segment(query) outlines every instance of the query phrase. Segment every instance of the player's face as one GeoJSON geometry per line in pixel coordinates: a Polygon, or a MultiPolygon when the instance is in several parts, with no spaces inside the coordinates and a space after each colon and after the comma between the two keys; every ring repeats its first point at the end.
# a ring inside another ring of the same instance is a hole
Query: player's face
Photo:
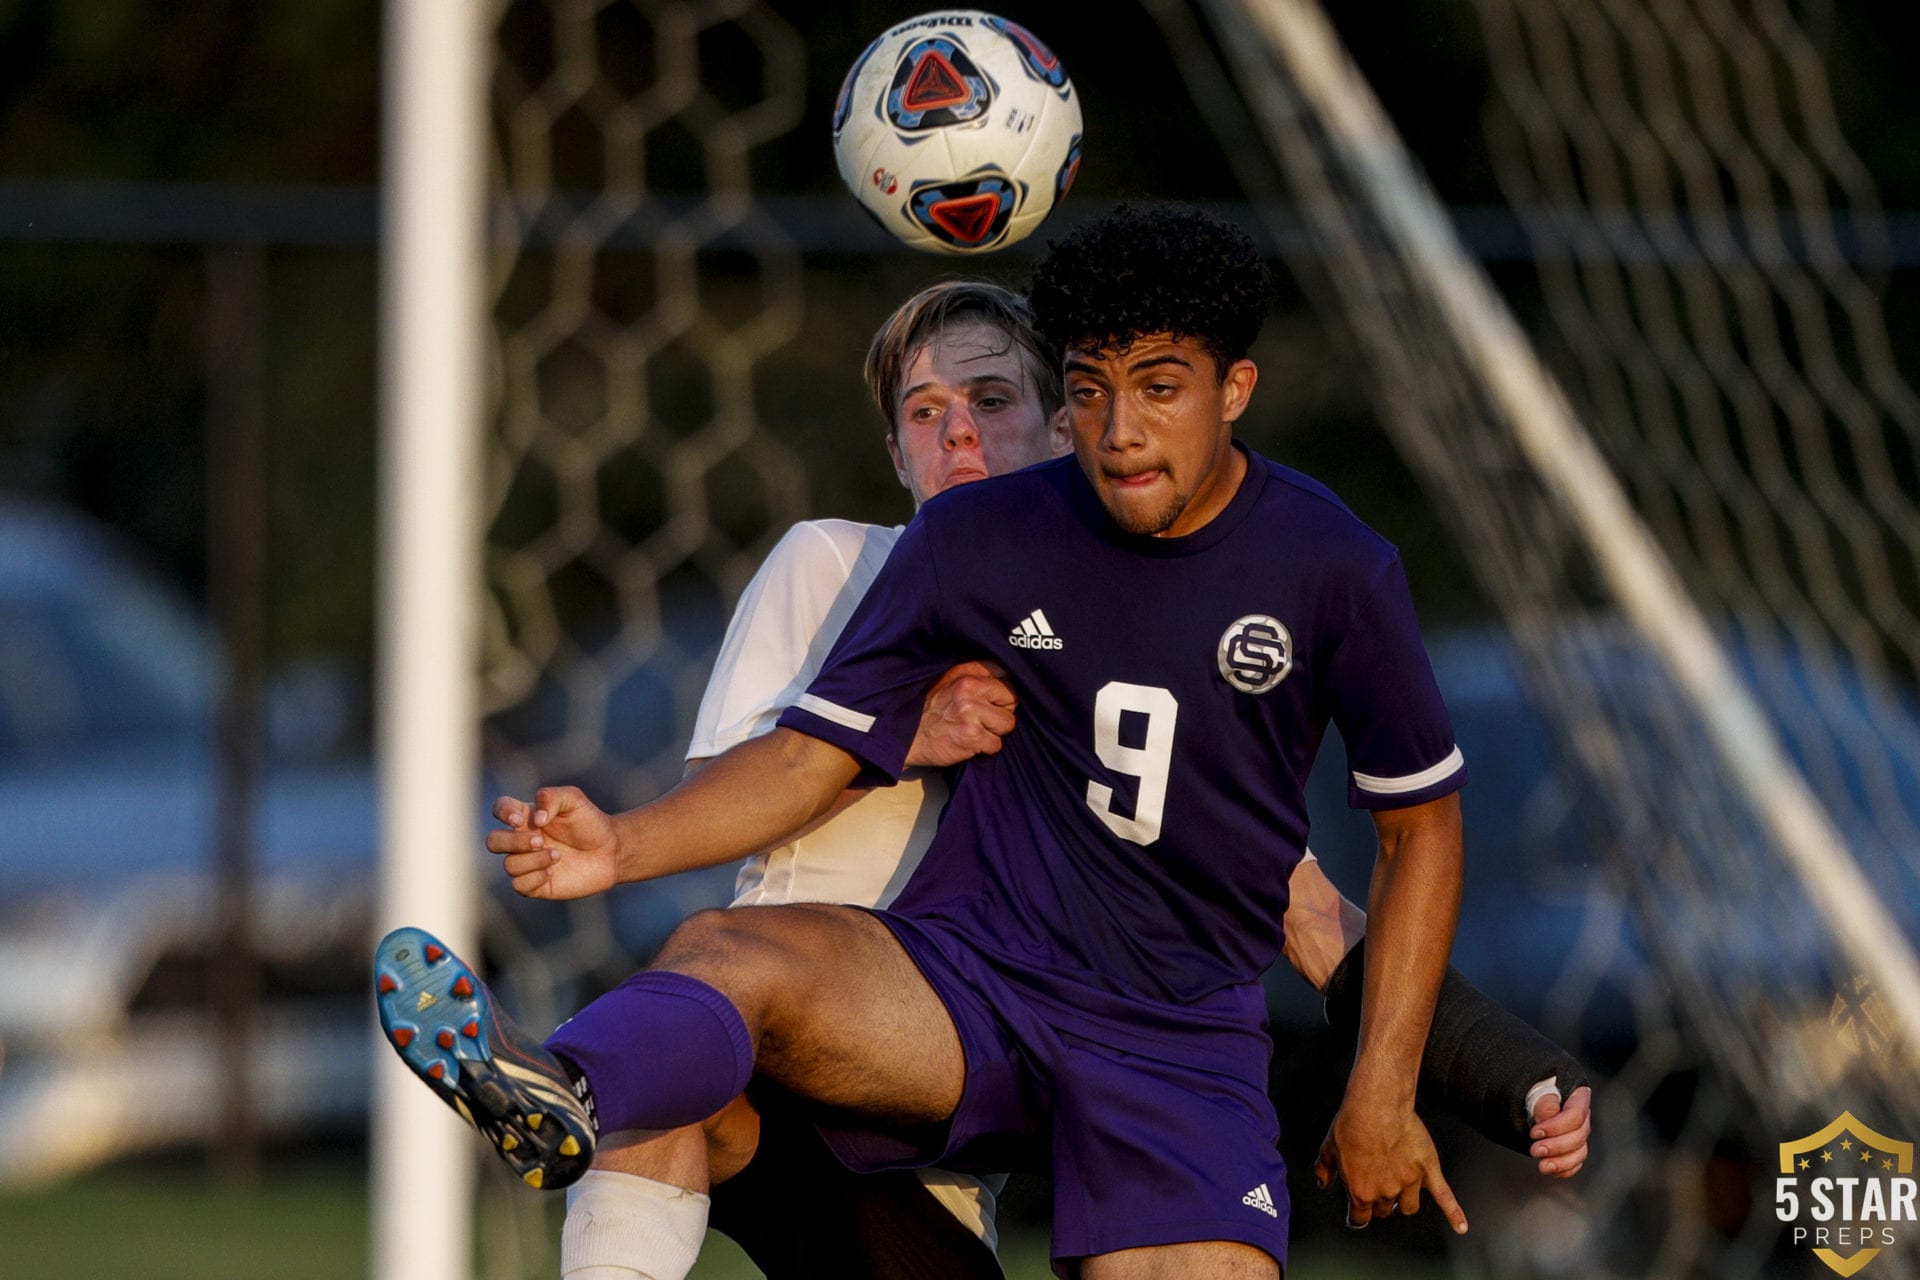
{"type": "Polygon", "coordinates": [[[912,494],[916,505],[952,486],[1016,470],[1064,452],[1067,444],[1064,416],[1050,424],[1018,347],[1000,328],[980,320],[951,325],[915,353],[907,368],[888,446],[900,480],[912,494]]]}
{"type": "Polygon", "coordinates": [[[1234,363],[1219,377],[1213,357],[1196,341],[1159,334],[1138,337],[1123,354],[1071,347],[1065,361],[1065,391],[1074,447],[1081,465],[1111,517],[1130,533],[1179,537],[1202,527],[1227,506],[1245,473],[1245,457],[1231,445],[1232,424],[1243,413],[1257,378],[1257,369],[1248,359],[1234,363]]]}

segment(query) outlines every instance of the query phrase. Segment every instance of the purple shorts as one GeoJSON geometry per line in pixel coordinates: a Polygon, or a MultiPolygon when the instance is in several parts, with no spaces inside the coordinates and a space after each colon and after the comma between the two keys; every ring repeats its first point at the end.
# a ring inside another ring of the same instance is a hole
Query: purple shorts
{"type": "Polygon", "coordinates": [[[1285,1166],[1277,1147],[1278,1123],[1265,1089],[1270,1044],[1248,1002],[1260,1001],[1258,988],[1229,995],[1234,1017],[1131,1002],[1039,970],[996,963],[948,925],[873,911],[902,944],[952,1016],[966,1056],[967,1078],[957,1110],[945,1126],[902,1128],[821,1126],[822,1135],[842,1161],[858,1171],[930,1165],[982,1173],[1029,1167],[1052,1174],[1054,1269],[1066,1276],[1065,1260],[1138,1247],[1210,1240],[1246,1242],[1284,1265],[1289,1219],[1285,1166]]]}

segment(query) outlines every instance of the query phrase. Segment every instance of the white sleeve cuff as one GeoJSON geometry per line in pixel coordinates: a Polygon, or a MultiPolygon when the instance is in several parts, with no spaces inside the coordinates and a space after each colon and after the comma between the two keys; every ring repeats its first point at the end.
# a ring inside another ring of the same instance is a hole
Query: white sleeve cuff
{"type": "Polygon", "coordinates": [[[1405,794],[1421,790],[1444,780],[1464,765],[1464,756],[1456,744],[1448,755],[1438,763],[1417,773],[1400,777],[1381,777],[1353,771],[1352,776],[1355,785],[1360,791],[1378,795],[1405,794]]]}

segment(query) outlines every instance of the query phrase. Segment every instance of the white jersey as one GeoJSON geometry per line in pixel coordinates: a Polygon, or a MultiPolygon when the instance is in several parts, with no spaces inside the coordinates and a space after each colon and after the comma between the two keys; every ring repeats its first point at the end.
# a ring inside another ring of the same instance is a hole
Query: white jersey
{"type": "MultiPolygon", "coordinates": [[[[742,594],[723,641],[699,710],[686,758],[704,760],[773,729],[780,713],[806,691],[903,529],[828,519],[797,523],[775,547],[742,594]]],[[[946,779],[939,771],[909,769],[895,787],[875,789],[804,837],[746,860],[738,874],[734,905],[822,902],[884,907],[890,904],[921,861],[949,794],[946,779]]],[[[933,1195],[991,1247],[996,1245],[993,1192],[976,1178],[927,1168],[919,1173],[933,1195]]]]}
{"type": "MultiPolygon", "coordinates": [[[[687,754],[690,760],[711,757],[772,729],[780,712],[805,692],[902,530],[835,519],[797,523],[773,549],[742,595],[724,639],[702,701],[687,754]]],[[[914,871],[933,833],[949,789],[938,771],[909,770],[897,786],[876,789],[801,839],[749,858],[738,875],[734,905],[824,902],[886,907],[914,871]]]]}

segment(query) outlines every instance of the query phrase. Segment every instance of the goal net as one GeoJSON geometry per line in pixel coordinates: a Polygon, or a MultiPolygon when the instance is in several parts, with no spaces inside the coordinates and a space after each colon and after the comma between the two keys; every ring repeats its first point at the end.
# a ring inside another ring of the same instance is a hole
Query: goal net
{"type": "MultiPolygon", "coordinates": [[[[1487,110],[1488,156],[1533,260],[1500,294],[1465,253],[1436,200],[1313,0],[1218,0],[1206,6],[1247,108],[1308,234],[1291,240],[1294,270],[1364,354],[1387,430],[1448,520],[1519,651],[1526,686],[1553,721],[1577,802],[1551,836],[1600,850],[1650,962],[1635,1051],[1602,1094],[1601,1164],[1584,1191],[1585,1232],[1543,1231],[1525,1219],[1487,1244],[1500,1275],[1566,1266],[1571,1243],[1583,1274],[1758,1274],[1781,1232],[1771,1212],[1734,1212],[1705,1202],[1730,1153],[1748,1157],[1756,1204],[1772,1200],[1764,1156],[1850,1107],[1909,1133],[1920,1115],[1908,1083],[1920,1037],[1913,956],[1920,779],[1915,402],[1894,361],[1879,301],[1862,274],[1877,241],[1873,184],[1836,129],[1822,58],[1785,3],[1479,0],[1494,97],[1487,110]],[[1655,1095],[1694,1066],[1703,1070],[1683,1104],[1655,1095]]],[[[1557,976],[1564,1038],[1575,1039],[1583,983],[1618,966],[1622,939],[1597,896],[1585,961],[1557,976]]]]}
{"type": "MultiPolygon", "coordinates": [[[[1491,601],[1526,693],[1555,729],[1551,775],[1524,833],[1582,907],[1566,966],[1543,977],[1551,1034],[1581,1044],[1602,1001],[1619,999],[1630,1032],[1599,1096],[1597,1152],[1573,1211],[1547,1195],[1525,1212],[1477,1214],[1463,1268],[1497,1274],[1760,1275],[1779,1240],[1763,1156],[1849,1107],[1896,1134],[1920,1133],[1911,1057],[1920,763],[1916,404],[1894,359],[1873,276],[1881,238],[1872,181],[1835,126],[1823,56],[1783,0],[1475,0],[1490,82],[1485,151],[1526,252],[1494,289],[1467,257],[1391,128],[1311,3],[1142,0],[1172,59],[1154,84],[1189,87],[1246,192],[1491,601]]],[[[494,86],[495,205],[486,672],[488,766],[502,789],[576,781],[609,806],[641,802],[671,785],[731,600],[787,525],[812,514],[901,519],[855,499],[861,474],[891,483],[868,419],[814,418],[794,387],[859,408],[858,347],[888,307],[951,264],[907,258],[821,224],[825,102],[869,31],[831,29],[805,8],[745,0],[513,0],[501,8],[494,86]]],[[[584,997],[625,976],[678,915],[727,898],[728,870],[561,908],[490,902],[487,945],[525,1022],[553,1024],[584,997]]],[[[546,1274],[557,1211],[492,1180],[482,1221],[487,1275],[546,1274]]],[[[986,273],[1016,281],[1025,263],[987,262],[986,273]]]]}

